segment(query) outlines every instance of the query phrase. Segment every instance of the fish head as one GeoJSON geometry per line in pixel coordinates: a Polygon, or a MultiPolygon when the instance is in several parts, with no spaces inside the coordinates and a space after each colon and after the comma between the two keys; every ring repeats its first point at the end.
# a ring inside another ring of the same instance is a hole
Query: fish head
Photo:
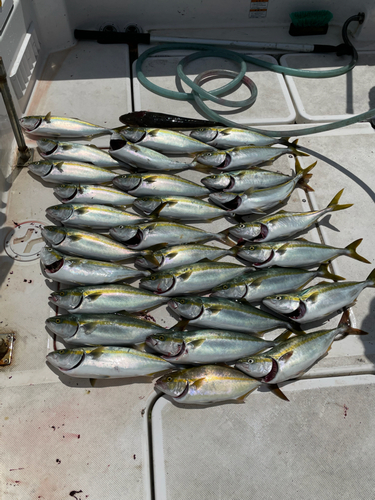
{"type": "Polygon", "coordinates": [[[43,117],[39,116],[27,116],[19,119],[19,122],[23,130],[27,132],[31,132],[37,129],[41,124],[43,120],[43,117]]]}
{"type": "Polygon", "coordinates": [[[136,248],[143,240],[143,231],[135,226],[120,225],[110,229],[109,232],[110,236],[124,244],[126,246],[132,248],[136,248]]]}
{"type": "Polygon", "coordinates": [[[45,266],[49,267],[50,266],[55,266],[62,260],[64,260],[62,254],[56,250],[51,247],[46,246],[42,249],[40,253],[40,257],[41,263],[45,266]]]}
{"type": "Polygon", "coordinates": [[[225,192],[217,192],[209,194],[209,199],[214,203],[227,210],[235,210],[240,206],[242,202],[242,198],[237,193],[225,192]]]}
{"type": "Polygon", "coordinates": [[[59,144],[57,141],[50,139],[41,139],[37,141],[37,148],[41,156],[47,156],[51,154],[57,150],[59,144]]]}
{"type": "Polygon", "coordinates": [[[223,174],[215,174],[207,176],[201,179],[201,181],[207,188],[212,189],[221,190],[229,187],[231,183],[231,177],[230,175],[226,173],[221,173],[223,174]]]}
{"type": "Polygon", "coordinates": [[[199,128],[194,130],[190,133],[190,137],[191,137],[202,142],[207,143],[214,140],[217,137],[218,133],[218,129],[212,128],[199,128]]]}
{"type": "Polygon", "coordinates": [[[246,357],[239,360],[235,363],[235,368],[239,369],[250,376],[256,378],[261,378],[265,377],[272,371],[273,367],[273,359],[269,356],[264,356],[260,355],[258,356],[246,357]]]}
{"type": "Polygon", "coordinates": [[[147,196],[149,197],[136,198],[133,203],[133,206],[140,210],[147,215],[149,215],[160,206],[163,202],[161,198],[159,197],[155,197],[147,196]]]}
{"type": "Polygon", "coordinates": [[[138,187],[141,182],[141,175],[139,174],[125,174],[116,177],[112,180],[113,184],[118,188],[126,192],[127,192],[134,189],[138,187]]]}
{"type": "Polygon", "coordinates": [[[57,306],[68,310],[75,309],[81,304],[83,297],[82,289],[78,287],[74,288],[56,291],[51,293],[49,299],[53,304],[57,306]]]}
{"type": "Polygon", "coordinates": [[[287,315],[291,314],[299,309],[301,301],[297,296],[290,294],[281,294],[279,295],[274,295],[265,297],[262,301],[267,307],[276,312],[282,314],[287,315]]]}
{"type": "Polygon", "coordinates": [[[255,266],[261,266],[266,264],[270,264],[274,256],[274,251],[271,246],[266,243],[254,243],[244,247],[238,252],[237,256],[244,259],[249,262],[250,262],[255,266]]]}
{"type": "Polygon", "coordinates": [[[61,222],[64,222],[68,220],[72,215],[74,211],[74,210],[72,206],[67,204],[63,205],[57,205],[49,207],[46,210],[46,214],[50,217],[61,222]]]}
{"type": "Polygon", "coordinates": [[[225,152],[221,151],[214,151],[212,152],[207,152],[201,153],[195,156],[195,161],[208,166],[212,166],[217,168],[222,167],[225,162],[227,154],[225,152]]]}
{"type": "Polygon", "coordinates": [[[43,238],[51,245],[58,245],[62,243],[65,239],[66,237],[66,229],[58,226],[44,226],[41,232],[43,238]]]}
{"type": "Polygon", "coordinates": [[[79,185],[71,184],[60,184],[62,185],[58,185],[53,188],[54,194],[58,196],[63,202],[67,202],[73,200],[74,198],[80,190],[80,186],[79,185]]]}
{"type": "Polygon", "coordinates": [[[182,317],[190,320],[197,319],[204,311],[204,306],[202,301],[200,297],[174,297],[168,302],[168,306],[174,311],[182,317]]]}
{"type": "Polygon", "coordinates": [[[165,375],[157,380],[155,384],[155,387],[164,393],[174,398],[182,397],[188,392],[189,388],[189,381],[184,375],[184,370],[180,370],[182,371],[172,373],[165,375]]]}
{"type": "Polygon", "coordinates": [[[28,165],[28,169],[29,167],[30,171],[37,175],[41,177],[47,176],[51,171],[53,167],[53,162],[42,160],[40,161],[36,161],[29,164],[28,165]]]}
{"type": "Polygon", "coordinates": [[[126,140],[131,142],[134,143],[141,141],[146,135],[146,131],[144,129],[136,127],[127,127],[121,130],[121,134],[126,140]]]}
{"type": "Polygon", "coordinates": [[[147,345],[148,345],[158,352],[166,356],[177,356],[181,351],[184,343],[180,336],[181,335],[167,334],[161,333],[163,334],[155,334],[147,337],[145,341],[147,345]]]}
{"type": "Polygon", "coordinates": [[[234,226],[229,229],[229,233],[234,237],[239,239],[250,240],[254,239],[258,237],[262,234],[262,224],[254,222],[255,223],[241,223],[234,226]]]}
{"type": "Polygon", "coordinates": [[[172,289],[175,284],[175,277],[171,274],[159,273],[155,273],[141,279],[140,282],[140,286],[153,292],[157,294],[161,295],[168,292],[172,289]]]}
{"type": "Polygon", "coordinates": [[[80,348],[76,349],[64,349],[51,352],[46,356],[47,361],[53,366],[58,369],[62,371],[68,371],[73,369],[77,367],[83,360],[85,356],[85,350],[80,348]]]}
{"type": "Polygon", "coordinates": [[[225,283],[215,287],[211,290],[214,292],[209,295],[212,297],[219,297],[229,299],[234,299],[238,300],[243,299],[247,292],[247,288],[246,284],[237,284],[225,283]]]}
{"type": "Polygon", "coordinates": [[[79,326],[78,320],[72,315],[70,316],[56,316],[48,318],[45,323],[47,328],[55,334],[64,339],[68,339],[74,336],[78,330],[79,326]]]}
{"type": "Polygon", "coordinates": [[[111,135],[110,140],[110,145],[109,152],[119,150],[123,148],[127,144],[127,140],[122,136],[122,134],[116,132],[111,135]]]}

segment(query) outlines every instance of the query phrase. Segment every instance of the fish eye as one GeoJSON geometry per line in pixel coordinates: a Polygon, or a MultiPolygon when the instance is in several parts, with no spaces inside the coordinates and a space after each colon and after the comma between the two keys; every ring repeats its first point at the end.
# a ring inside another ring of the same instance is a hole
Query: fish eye
{"type": "Polygon", "coordinates": [[[225,290],[228,289],[228,285],[224,285],[221,287],[225,290]]]}
{"type": "Polygon", "coordinates": [[[61,321],[60,319],[55,319],[55,323],[59,324],[61,321]]]}
{"type": "Polygon", "coordinates": [[[186,303],[185,302],[185,299],[181,299],[178,301],[182,304],[186,303]]]}
{"type": "Polygon", "coordinates": [[[148,198],[144,197],[143,199],[142,197],[142,201],[146,201],[144,202],[148,201],[148,198]]]}
{"type": "Polygon", "coordinates": [[[159,339],[157,340],[164,341],[164,337],[165,339],[164,335],[161,335],[157,337],[159,339]]]}
{"type": "Polygon", "coordinates": [[[150,275],[150,280],[155,280],[156,278],[155,274],[154,276],[153,274],[151,277],[150,275]]]}
{"type": "Polygon", "coordinates": [[[51,249],[50,247],[46,249],[50,252],[52,251],[52,248],[51,249]]]}
{"type": "Polygon", "coordinates": [[[60,291],[62,292],[59,292],[60,297],[61,296],[65,296],[65,292],[64,291],[60,291]]]}
{"type": "Polygon", "coordinates": [[[282,296],[278,296],[277,295],[276,300],[282,300],[282,296]]]}
{"type": "Polygon", "coordinates": [[[166,381],[169,382],[170,382],[174,379],[171,377],[167,377],[166,381]]]}
{"type": "Polygon", "coordinates": [[[63,350],[58,350],[57,353],[60,354],[64,354],[65,352],[65,350],[61,349],[63,350]]]}
{"type": "Polygon", "coordinates": [[[245,224],[239,224],[239,228],[243,229],[244,228],[246,227],[245,224]]]}
{"type": "Polygon", "coordinates": [[[254,363],[254,360],[250,358],[249,357],[248,361],[250,364],[254,363]]]}
{"type": "Polygon", "coordinates": [[[125,226],[122,225],[118,226],[118,229],[123,229],[124,227],[125,226]]]}
{"type": "Polygon", "coordinates": [[[247,248],[252,251],[255,250],[255,247],[253,246],[247,248]]]}

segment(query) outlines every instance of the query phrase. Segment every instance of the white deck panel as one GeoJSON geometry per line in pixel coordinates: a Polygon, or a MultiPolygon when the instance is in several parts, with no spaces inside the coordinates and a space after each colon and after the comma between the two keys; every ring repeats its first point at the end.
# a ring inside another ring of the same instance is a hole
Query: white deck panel
{"type": "MultiPolygon", "coordinates": [[[[295,105],[297,116],[297,122],[301,123],[310,122],[322,122],[333,121],[347,118],[351,116],[365,112],[375,107],[375,101],[373,85],[373,66],[375,62],[375,52],[359,52],[358,64],[348,73],[332,78],[311,79],[294,77],[286,75],[285,79],[295,105]]],[[[291,54],[283,55],[280,59],[280,64],[291,68],[311,70],[327,70],[339,68],[348,64],[351,60],[350,56],[338,56],[334,53],[330,54],[291,54]]]]}
{"type": "Polygon", "coordinates": [[[320,497],[329,500],[348,500],[355,498],[367,499],[373,496],[372,471],[375,463],[371,439],[373,423],[374,388],[372,375],[296,382],[282,388],[291,401],[286,402],[279,399],[265,388],[249,395],[244,404],[230,403],[207,407],[180,405],[171,402],[165,397],[161,397],[154,406],[152,417],[152,437],[156,500],[191,500],[201,498],[212,500],[228,498],[241,500],[248,498],[270,499],[313,500],[320,497]]]}
{"type": "MultiPolygon", "coordinates": [[[[212,110],[221,113],[223,117],[241,124],[251,124],[255,125],[281,123],[293,123],[295,119],[295,111],[283,78],[280,74],[268,71],[263,68],[247,63],[248,68],[246,75],[254,81],[258,88],[258,98],[252,107],[239,110],[233,115],[235,108],[229,108],[211,102],[205,101],[212,110]]],[[[185,52],[178,55],[174,52],[161,52],[147,59],[142,66],[143,73],[151,82],[168,90],[190,92],[190,88],[176,76],[176,68],[179,61],[189,53],[185,52]]],[[[133,68],[134,104],[136,110],[149,110],[196,118],[205,118],[194,103],[194,110],[189,102],[168,99],[152,93],[140,84],[135,74],[135,62],[133,68]]],[[[240,66],[233,61],[222,58],[209,57],[193,61],[185,67],[185,72],[190,79],[194,80],[197,75],[210,69],[227,69],[238,72],[240,66]]],[[[246,86],[242,84],[235,92],[223,97],[232,100],[240,100],[247,99],[250,94],[246,86]]],[[[221,87],[231,81],[229,78],[218,78],[203,85],[203,89],[210,90],[221,87]]],[[[271,56],[258,54],[254,57],[276,64],[278,62],[271,56]]],[[[140,53],[145,51],[140,49],[140,53]]]]}

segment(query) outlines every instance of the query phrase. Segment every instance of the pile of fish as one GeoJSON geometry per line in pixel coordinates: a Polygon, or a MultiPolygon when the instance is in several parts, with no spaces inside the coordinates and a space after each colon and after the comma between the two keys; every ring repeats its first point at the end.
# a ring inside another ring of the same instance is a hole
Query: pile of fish
{"type": "Polygon", "coordinates": [[[154,386],[177,402],[187,404],[207,404],[230,400],[242,401],[263,382],[276,389],[278,383],[297,378],[326,354],[337,337],[365,333],[350,326],[345,312],[337,328],[306,333],[301,329],[352,304],[365,287],[375,287],[375,269],[361,282],[349,282],[329,271],[328,262],[342,255],[370,263],[356,251],[361,239],[341,248],[290,238],[315,224],[325,214],[349,208],[351,204],[339,204],[342,190],[324,208],[309,212],[267,212],[287,200],[298,185],[307,191],[314,163],[303,170],[297,157],[308,156],[285,138],[276,139],[244,130],[156,113],[139,112],[119,117],[125,126],[110,129],[75,119],[50,116],[28,116],[19,120],[25,132],[36,140],[42,160],[28,164],[30,171],[44,181],[54,183],[54,194],[62,202],[46,209],[47,216],[62,225],[45,225],[41,233],[47,244],[40,256],[44,274],[55,282],[71,285],[51,293],[50,302],[68,312],[46,319],[47,328],[71,347],[48,353],[47,362],[68,376],[98,379],[150,376],[165,372],[154,386]],[[164,304],[181,320],[168,330],[136,315],[164,304]],[[290,176],[262,168],[286,153],[295,157],[295,176],[290,176]],[[189,223],[211,221],[219,218],[226,218],[230,227],[218,233],[205,231],[189,223]],[[108,152],[95,146],[72,142],[109,134],[108,152]],[[206,173],[200,185],[173,173],[188,169],[206,173]],[[302,289],[316,276],[332,280],[302,289]],[[279,328],[286,330],[268,341],[262,336],[279,328]],[[241,218],[250,214],[260,215],[255,221],[246,222],[241,218]],[[187,163],[175,157],[189,155],[194,159],[187,163]],[[140,278],[139,287],[123,283],[140,278]],[[223,246],[206,245],[214,239],[223,246]],[[221,261],[226,256],[238,260],[233,262],[221,261]],[[134,266],[125,265],[123,261],[133,261],[134,266]]]}

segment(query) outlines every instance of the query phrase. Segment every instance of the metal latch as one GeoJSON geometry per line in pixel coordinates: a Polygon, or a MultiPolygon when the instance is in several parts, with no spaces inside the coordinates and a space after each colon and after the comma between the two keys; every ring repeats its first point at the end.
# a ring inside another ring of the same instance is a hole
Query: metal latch
{"type": "Polygon", "coordinates": [[[14,333],[4,333],[0,334],[0,366],[10,365],[12,358],[15,337],[14,333]]]}

